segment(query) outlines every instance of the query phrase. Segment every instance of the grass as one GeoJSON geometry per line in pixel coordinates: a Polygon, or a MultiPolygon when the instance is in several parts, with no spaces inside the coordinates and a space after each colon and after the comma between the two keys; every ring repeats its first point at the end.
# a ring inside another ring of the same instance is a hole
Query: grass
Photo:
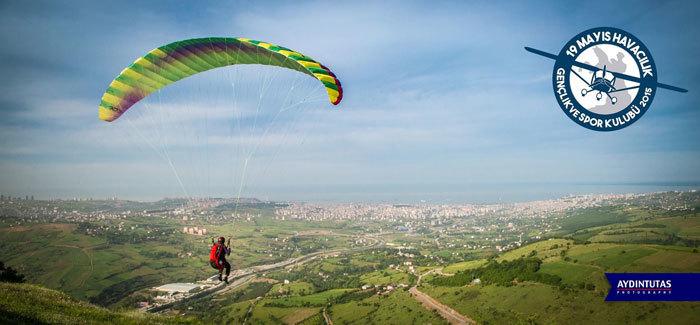
{"type": "Polygon", "coordinates": [[[655,253],[644,257],[638,260],[638,264],[645,266],[648,270],[661,268],[676,272],[681,272],[691,270],[695,272],[700,271],[700,254],[689,251],[684,251],[660,250],[655,253]]]}
{"type": "Polygon", "coordinates": [[[354,301],[342,304],[334,305],[329,308],[329,314],[334,323],[341,324],[447,324],[440,316],[433,312],[426,309],[404,290],[397,290],[388,295],[375,295],[360,301],[354,301]]]}
{"type": "Polygon", "coordinates": [[[328,303],[348,292],[357,289],[332,289],[313,294],[301,296],[297,295],[288,297],[276,298],[266,298],[260,302],[261,305],[281,307],[296,307],[319,306],[323,306],[328,303]]]}
{"type": "Polygon", "coordinates": [[[369,323],[369,316],[376,312],[380,304],[372,300],[368,299],[360,302],[355,301],[347,303],[332,306],[330,310],[332,320],[340,324],[362,324],[369,323]]]}
{"type": "Polygon", "coordinates": [[[284,320],[289,320],[305,315],[298,315],[300,311],[309,317],[318,312],[321,308],[305,308],[301,309],[295,308],[285,308],[256,305],[253,309],[252,315],[248,323],[255,324],[277,324],[282,323],[289,324],[284,320]]]}
{"type": "Polygon", "coordinates": [[[639,243],[660,244],[681,244],[685,241],[684,245],[693,246],[692,241],[696,241],[700,240],[700,219],[693,214],[686,214],[679,216],[671,216],[663,215],[659,217],[650,216],[648,211],[642,211],[630,208],[623,212],[630,216],[631,222],[616,223],[582,229],[578,229],[567,236],[577,240],[595,242],[639,243]]]}
{"type": "Polygon", "coordinates": [[[631,228],[623,231],[602,231],[596,235],[590,237],[588,240],[592,242],[617,242],[621,243],[628,242],[635,242],[639,243],[661,241],[667,239],[669,235],[656,229],[635,229],[631,228]]]}
{"type": "Polygon", "coordinates": [[[282,320],[285,324],[296,324],[301,322],[315,315],[319,315],[320,309],[318,308],[300,308],[302,309],[297,309],[293,312],[284,317],[282,320]]]}
{"type": "Polygon", "coordinates": [[[18,284],[0,283],[0,323],[16,323],[39,324],[45,323],[60,324],[191,324],[200,323],[195,319],[176,317],[169,317],[138,312],[118,312],[99,307],[80,301],[60,292],[29,284],[18,284]]]}
{"type": "Polygon", "coordinates": [[[522,257],[528,256],[532,251],[536,251],[536,257],[545,260],[550,257],[554,257],[559,256],[560,252],[566,248],[567,244],[569,245],[574,244],[572,240],[554,238],[551,239],[540,241],[503,253],[496,258],[500,261],[509,260],[513,260],[522,257]]]}
{"type": "Polygon", "coordinates": [[[581,263],[598,266],[608,271],[627,272],[640,269],[637,261],[642,258],[653,254],[660,250],[664,250],[662,246],[657,247],[631,244],[591,244],[587,245],[577,245],[573,247],[567,252],[570,259],[579,261],[581,263]]]}
{"type": "Polygon", "coordinates": [[[700,254],[688,247],[663,245],[606,243],[576,244],[569,240],[553,239],[531,244],[498,256],[496,260],[509,260],[536,251],[535,255],[545,261],[538,272],[560,276],[563,283],[570,286],[563,288],[540,283],[524,282],[508,287],[494,285],[459,287],[437,287],[425,283],[421,290],[480,323],[513,324],[536,323],[619,323],[651,324],[668,322],[671,318],[675,324],[697,324],[700,320],[700,304],[691,302],[660,302],[606,303],[603,298],[609,289],[603,272],[700,272],[700,254]],[[585,284],[593,285],[586,288],[585,284]]]}
{"type": "Polygon", "coordinates": [[[450,265],[443,268],[442,273],[453,274],[457,272],[477,268],[484,265],[487,261],[484,259],[478,259],[480,260],[475,260],[456,263],[450,265]]]}
{"type": "Polygon", "coordinates": [[[545,263],[541,266],[539,273],[540,272],[556,275],[562,278],[562,282],[573,285],[590,282],[595,272],[600,270],[592,266],[578,264],[562,261],[555,261],[557,262],[545,263]]]}
{"type": "Polygon", "coordinates": [[[395,285],[401,283],[406,284],[410,284],[410,279],[409,275],[405,272],[395,270],[391,269],[376,271],[365,274],[360,277],[363,284],[378,285],[388,285],[393,284],[395,285]]]}
{"type": "Polygon", "coordinates": [[[664,225],[677,234],[682,237],[686,237],[691,239],[700,240],[700,218],[683,216],[684,217],[674,217],[655,220],[655,223],[659,223],[664,225]]]}
{"type": "MultiPolygon", "coordinates": [[[[378,295],[364,296],[358,300],[353,300],[340,304],[330,306],[328,311],[334,322],[340,324],[353,323],[362,324],[369,323],[396,324],[417,323],[444,324],[440,317],[425,309],[419,304],[404,290],[397,290],[387,295],[378,295]]],[[[296,323],[313,324],[323,324],[321,313],[323,307],[337,298],[356,289],[334,289],[310,295],[279,298],[267,297],[256,302],[249,320],[250,323],[258,323],[262,324],[279,323],[292,324],[296,323]]],[[[234,304],[225,307],[220,311],[228,315],[213,320],[220,323],[228,321],[241,322],[253,300],[234,304]]]]}
{"type": "Polygon", "coordinates": [[[629,221],[635,216],[624,211],[624,210],[617,207],[604,207],[602,208],[590,208],[577,211],[562,220],[561,225],[561,233],[572,233],[582,229],[605,225],[621,223],[629,221]]]}
{"type": "MultiPolygon", "coordinates": [[[[262,283],[254,283],[237,289],[215,300],[211,300],[207,297],[201,299],[196,308],[195,315],[204,319],[208,323],[214,323],[218,324],[227,323],[241,324],[248,316],[248,323],[259,324],[294,324],[306,321],[308,318],[312,318],[321,311],[321,307],[304,307],[306,301],[297,299],[307,297],[309,302],[319,303],[332,296],[338,292],[332,292],[321,295],[295,296],[291,299],[267,297],[259,300],[255,298],[265,296],[265,292],[256,289],[262,283]],[[252,313],[248,314],[249,309],[252,313]],[[282,301],[286,303],[278,303],[282,301]]],[[[187,313],[193,312],[187,309],[187,313]]],[[[274,290],[270,290],[271,295],[274,290]]]]}
{"type": "Polygon", "coordinates": [[[672,318],[674,324],[697,324],[700,319],[700,304],[689,302],[646,302],[624,303],[606,303],[603,296],[597,292],[587,290],[561,291],[555,287],[537,283],[523,283],[510,287],[489,286],[465,288],[432,287],[426,286],[422,290],[463,314],[471,317],[480,323],[511,324],[543,323],[548,324],[653,324],[666,323],[672,318]]]}
{"type": "Polygon", "coordinates": [[[314,292],[314,286],[307,282],[299,281],[295,281],[288,284],[278,283],[274,285],[270,291],[272,293],[282,293],[290,295],[302,295],[309,294],[314,292]]]}
{"type": "Polygon", "coordinates": [[[323,317],[321,313],[315,313],[317,314],[311,316],[298,324],[302,325],[325,325],[325,323],[323,317]]]}
{"type": "Polygon", "coordinates": [[[243,301],[241,302],[229,304],[220,308],[215,309],[214,308],[215,312],[209,312],[203,316],[204,320],[208,323],[221,324],[241,324],[245,318],[246,314],[249,309],[251,305],[251,301],[243,301]]]}

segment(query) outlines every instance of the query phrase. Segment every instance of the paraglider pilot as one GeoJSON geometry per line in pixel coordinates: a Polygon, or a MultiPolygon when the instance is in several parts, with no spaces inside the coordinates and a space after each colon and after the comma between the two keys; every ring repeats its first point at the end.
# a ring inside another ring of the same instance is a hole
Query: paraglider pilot
{"type": "MultiPolygon", "coordinates": [[[[224,237],[219,237],[217,242],[212,245],[210,253],[210,265],[214,268],[219,270],[219,281],[224,281],[228,284],[228,277],[230,273],[231,265],[226,259],[226,255],[230,255],[231,251],[230,247],[227,247],[224,237]],[[226,272],[222,280],[224,268],[226,272]]],[[[230,237],[229,239],[229,246],[230,244],[230,237]]]]}

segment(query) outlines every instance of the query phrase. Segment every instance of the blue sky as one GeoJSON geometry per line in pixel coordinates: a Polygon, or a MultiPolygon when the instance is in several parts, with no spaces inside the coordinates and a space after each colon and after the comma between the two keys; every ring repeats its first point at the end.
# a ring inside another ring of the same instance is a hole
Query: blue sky
{"type": "MultiPolygon", "coordinates": [[[[180,39],[211,36],[250,37],[286,46],[311,56],[329,66],[342,80],[346,95],[338,110],[320,108],[304,118],[315,122],[301,125],[305,140],[267,162],[263,171],[245,182],[242,195],[275,199],[416,201],[420,199],[462,201],[514,200],[563,195],[572,192],[605,192],[631,189],[635,184],[657,184],[647,189],[658,190],[661,184],[697,184],[700,179],[700,128],[699,91],[700,5],[692,1],[594,1],[575,11],[573,2],[418,2],[401,1],[267,2],[262,1],[222,2],[123,1],[104,4],[93,1],[3,1],[0,5],[0,71],[0,193],[46,197],[124,197],[138,200],[184,195],[167,163],[137,140],[121,141],[125,131],[97,119],[97,104],[107,85],[123,67],[152,48],[180,39]],[[559,110],[551,89],[551,61],[524,52],[525,45],[556,53],[567,40],[583,30],[600,26],[618,27],[633,33],[651,49],[662,82],[690,89],[685,95],[660,89],[649,112],[635,124],[620,131],[599,133],[577,126],[559,110]]],[[[207,169],[204,191],[191,179],[187,193],[203,195],[236,195],[239,186],[217,168],[207,169]]],[[[183,80],[177,89],[190,97],[172,94],[168,103],[176,106],[180,97],[195,108],[215,96],[202,87],[217,78],[209,80],[183,80]]],[[[175,168],[182,173],[199,169],[179,160],[175,168]]],[[[228,149],[209,146],[213,158],[228,149]]]]}

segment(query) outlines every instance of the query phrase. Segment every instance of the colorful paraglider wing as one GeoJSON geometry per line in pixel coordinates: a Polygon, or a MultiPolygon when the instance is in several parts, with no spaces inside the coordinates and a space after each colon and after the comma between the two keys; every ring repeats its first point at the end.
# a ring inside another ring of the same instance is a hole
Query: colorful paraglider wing
{"type": "Polygon", "coordinates": [[[171,43],[153,50],[137,60],[121,72],[111,83],[103,95],[99,108],[99,118],[105,121],[114,121],[133,105],[150,94],[172,83],[198,73],[220,67],[239,64],[257,64],[277,66],[292,69],[310,75],[323,83],[331,103],[337,105],[342,99],[342,88],[338,79],[327,67],[300,53],[277,45],[244,38],[198,38],[171,43]]]}

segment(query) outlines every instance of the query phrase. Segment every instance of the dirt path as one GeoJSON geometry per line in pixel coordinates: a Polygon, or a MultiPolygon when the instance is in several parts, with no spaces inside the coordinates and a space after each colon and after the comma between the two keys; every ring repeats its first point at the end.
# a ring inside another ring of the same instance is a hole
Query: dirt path
{"type": "Polygon", "coordinates": [[[245,325],[249,318],[252,316],[253,310],[256,304],[262,297],[257,297],[252,301],[250,306],[246,313],[245,318],[242,324],[245,325]]]}
{"type": "Polygon", "coordinates": [[[455,325],[476,324],[475,321],[463,315],[426,294],[420,291],[417,287],[420,283],[423,276],[427,275],[434,272],[442,275],[442,268],[437,269],[434,269],[420,275],[415,286],[411,287],[409,291],[414,298],[418,301],[426,308],[431,310],[435,310],[447,321],[451,324],[455,325]]]}
{"type": "Polygon", "coordinates": [[[435,310],[446,320],[451,324],[457,324],[461,325],[470,324],[476,324],[475,321],[459,313],[453,309],[445,305],[434,299],[428,295],[420,291],[415,286],[409,289],[409,291],[414,298],[421,303],[424,307],[428,309],[435,310]]]}
{"type": "Polygon", "coordinates": [[[333,325],[333,322],[329,315],[328,316],[326,308],[324,308],[322,313],[324,318],[325,324],[328,325],[333,325]]]}

